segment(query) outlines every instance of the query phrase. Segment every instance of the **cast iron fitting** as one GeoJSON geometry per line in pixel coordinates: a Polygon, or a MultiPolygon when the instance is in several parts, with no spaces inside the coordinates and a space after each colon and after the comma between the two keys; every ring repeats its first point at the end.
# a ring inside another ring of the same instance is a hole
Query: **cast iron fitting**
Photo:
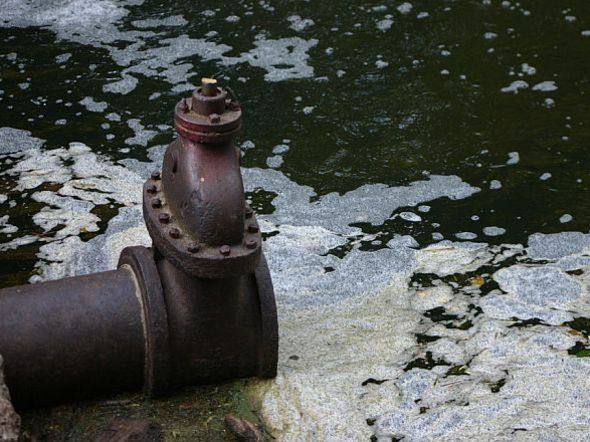
{"type": "Polygon", "coordinates": [[[150,396],[158,396],[176,387],[250,376],[272,377],[276,375],[278,352],[278,328],[274,293],[269,271],[261,249],[262,238],[253,211],[245,202],[238,152],[232,138],[241,126],[241,108],[233,96],[210,79],[204,79],[201,87],[187,100],[182,100],[175,108],[175,122],[179,137],[167,147],[161,172],[155,171],[144,185],[143,206],[145,220],[154,248],[128,247],[122,251],[117,270],[0,290],[0,354],[4,357],[6,380],[15,405],[20,408],[143,388],[150,396]]]}
{"type": "Polygon", "coordinates": [[[232,93],[227,90],[217,86],[217,82],[213,79],[203,78],[201,87],[197,88],[191,97],[182,99],[176,106],[174,119],[176,130],[182,138],[195,142],[210,144],[218,144],[232,139],[241,129],[242,112],[240,104],[232,93]]]}
{"type": "Polygon", "coordinates": [[[141,389],[144,382],[144,368],[146,359],[145,340],[136,275],[128,266],[117,270],[74,277],[43,283],[0,289],[0,352],[4,359],[5,380],[10,392],[11,399],[17,410],[25,408],[69,400],[141,389]]]}
{"type": "Polygon", "coordinates": [[[254,272],[260,257],[262,240],[256,220],[246,203],[241,175],[239,150],[233,145],[233,138],[241,126],[241,110],[235,98],[227,98],[230,94],[210,79],[203,79],[203,85],[195,91],[191,99],[182,99],[175,109],[175,122],[179,138],[171,144],[165,155],[162,172],[153,176],[144,186],[144,215],[147,227],[157,249],[180,269],[194,276],[205,278],[226,278],[254,272]]]}

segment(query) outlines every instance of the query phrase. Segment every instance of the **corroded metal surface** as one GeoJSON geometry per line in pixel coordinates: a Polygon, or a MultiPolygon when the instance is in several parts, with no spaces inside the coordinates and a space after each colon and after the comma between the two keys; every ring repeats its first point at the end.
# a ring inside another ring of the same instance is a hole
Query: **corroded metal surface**
{"type": "Polygon", "coordinates": [[[203,84],[190,99],[183,99],[176,108],[175,123],[180,137],[170,145],[165,155],[162,171],[153,173],[144,186],[144,218],[157,251],[156,260],[166,300],[169,327],[170,359],[169,378],[172,386],[208,382],[237,377],[250,376],[271,377],[276,374],[278,340],[276,310],[272,285],[265,260],[261,258],[261,234],[253,212],[246,204],[239,164],[239,152],[233,144],[234,131],[240,127],[241,113],[238,102],[227,98],[230,94],[205,78],[203,84]]]}
{"type": "Polygon", "coordinates": [[[218,87],[213,79],[204,78],[201,86],[193,93],[192,97],[183,99],[176,105],[174,121],[176,129],[181,137],[196,143],[215,144],[231,141],[241,128],[242,113],[240,104],[229,90],[218,87]]]}
{"type": "Polygon", "coordinates": [[[262,238],[253,211],[246,205],[238,154],[232,138],[241,127],[241,107],[231,92],[217,86],[214,80],[206,79],[190,99],[181,100],[175,110],[175,124],[180,137],[168,147],[161,172],[155,171],[144,185],[143,209],[146,225],[153,241],[153,248],[129,247],[122,251],[117,270],[0,290],[0,351],[6,358],[7,381],[15,403],[21,407],[142,388],[150,395],[159,396],[174,387],[248,376],[273,377],[277,373],[278,331],[274,294],[267,265],[261,250],[262,238]]]}
{"type": "Polygon", "coordinates": [[[4,357],[6,380],[16,407],[44,404],[67,399],[111,393],[123,390],[134,390],[142,387],[145,355],[141,308],[136,292],[135,277],[131,270],[122,268],[118,270],[75,277],[39,284],[14,287],[0,290],[0,351],[4,357]]]}
{"type": "Polygon", "coordinates": [[[144,186],[144,215],[148,229],[157,249],[178,267],[194,276],[205,278],[226,278],[241,274],[254,272],[260,258],[261,248],[261,238],[258,225],[252,210],[246,205],[239,163],[239,150],[233,145],[233,137],[241,125],[241,110],[238,102],[229,98],[226,90],[213,86],[204,79],[203,86],[196,90],[191,98],[181,100],[175,110],[175,125],[180,137],[168,147],[166,152],[161,173],[155,172],[144,186]],[[205,96],[202,90],[210,88],[205,96]]]}
{"type": "Polygon", "coordinates": [[[161,282],[153,256],[153,251],[144,247],[136,246],[125,248],[121,253],[118,264],[119,268],[130,268],[137,277],[138,289],[138,294],[141,300],[142,312],[142,319],[144,328],[145,348],[144,389],[148,394],[159,395],[168,390],[169,382],[170,347],[169,343],[168,318],[165,300],[161,282]]]}

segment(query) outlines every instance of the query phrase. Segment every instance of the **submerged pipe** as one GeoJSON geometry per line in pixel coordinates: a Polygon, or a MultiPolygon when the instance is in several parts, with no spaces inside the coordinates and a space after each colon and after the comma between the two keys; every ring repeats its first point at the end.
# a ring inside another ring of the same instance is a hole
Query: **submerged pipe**
{"type": "Polygon", "coordinates": [[[153,242],[153,248],[129,247],[122,251],[117,270],[0,290],[0,354],[4,357],[6,381],[15,405],[20,408],[143,388],[148,395],[157,396],[177,387],[248,376],[275,377],[278,348],[278,330],[274,294],[268,268],[261,249],[262,241],[254,213],[246,204],[239,164],[239,152],[232,140],[241,127],[242,109],[235,96],[206,78],[191,98],[180,100],[175,109],[175,126],[179,136],[167,149],[162,170],[154,172],[144,185],[143,206],[145,222],[153,242]]]}

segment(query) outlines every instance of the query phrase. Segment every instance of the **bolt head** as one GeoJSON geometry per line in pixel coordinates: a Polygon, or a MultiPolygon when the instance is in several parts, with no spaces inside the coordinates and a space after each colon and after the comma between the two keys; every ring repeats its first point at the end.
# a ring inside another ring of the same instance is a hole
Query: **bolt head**
{"type": "Polygon", "coordinates": [[[162,207],[162,203],[161,199],[157,198],[154,198],[151,203],[152,207],[154,208],[158,208],[162,207]]]}
{"type": "Polygon", "coordinates": [[[246,242],[246,247],[249,249],[255,249],[257,247],[258,243],[256,240],[251,239],[247,241],[246,242]]]}
{"type": "Polygon", "coordinates": [[[258,233],[259,231],[258,225],[250,224],[247,229],[249,233],[258,233]]]}
{"type": "Polygon", "coordinates": [[[248,206],[245,210],[245,217],[247,218],[251,218],[253,215],[253,209],[252,209],[249,207],[248,206]]]}
{"type": "Polygon", "coordinates": [[[160,171],[156,170],[151,173],[151,179],[156,180],[160,180],[161,176],[160,171]]]}
{"type": "Polygon", "coordinates": [[[158,189],[156,185],[152,184],[150,185],[148,185],[147,189],[146,189],[148,193],[153,194],[157,193],[158,189]]]}
{"type": "Polygon", "coordinates": [[[176,239],[180,238],[181,234],[180,230],[177,228],[171,228],[169,231],[169,236],[174,239],[176,239]]]}
{"type": "Polygon", "coordinates": [[[196,243],[191,243],[187,248],[187,250],[191,253],[198,253],[200,250],[201,249],[200,244],[196,243]]]}
{"type": "Polygon", "coordinates": [[[236,111],[240,109],[240,103],[237,101],[231,101],[228,106],[231,111],[236,111]]]}
{"type": "Polygon", "coordinates": [[[219,248],[220,253],[224,256],[229,256],[231,252],[231,247],[228,245],[224,245],[219,248]]]}
{"type": "Polygon", "coordinates": [[[212,123],[219,123],[221,118],[219,115],[220,114],[213,113],[209,115],[209,121],[212,123]]]}
{"type": "Polygon", "coordinates": [[[166,224],[170,222],[170,214],[166,213],[160,213],[158,217],[160,223],[166,224]]]}

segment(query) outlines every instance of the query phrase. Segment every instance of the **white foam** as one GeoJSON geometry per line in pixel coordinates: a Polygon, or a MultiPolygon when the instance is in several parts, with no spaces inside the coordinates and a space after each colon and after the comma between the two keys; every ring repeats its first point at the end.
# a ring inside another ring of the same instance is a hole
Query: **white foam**
{"type": "Polygon", "coordinates": [[[522,80],[516,80],[509,85],[505,87],[501,88],[501,92],[506,93],[511,93],[518,94],[519,91],[526,89],[530,86],[529,85],[526,81],[522,80]]]}

